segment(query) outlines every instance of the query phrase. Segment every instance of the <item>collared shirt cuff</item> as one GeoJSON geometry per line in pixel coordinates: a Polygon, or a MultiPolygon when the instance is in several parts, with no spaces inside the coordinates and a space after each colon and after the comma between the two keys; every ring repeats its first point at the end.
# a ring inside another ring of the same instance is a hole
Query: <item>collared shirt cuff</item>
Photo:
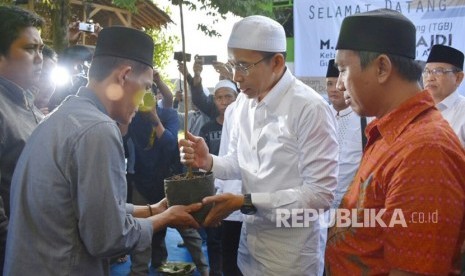
{"type": "Polygon", "coordinates": [[[268,210],[272,208],[271,197],[270,193],[252,193],[251,196],[252,203],[257,209],[258,210],[262,209],[268,210]]]}
{"type": "Polygon", "coordinates": [[[129,214],[133,214],[134,210],[134,205],[130,203],[126,203],[126,213],[129,214]]]}
{"type": "Polygon", "coordinates": [[[212,155],[212,163],[213,163],[211,168],[210,171],[213,172],[216,170],[217,170],[218,166],[221,163],[219,157],[215,155],[212,155]]]}

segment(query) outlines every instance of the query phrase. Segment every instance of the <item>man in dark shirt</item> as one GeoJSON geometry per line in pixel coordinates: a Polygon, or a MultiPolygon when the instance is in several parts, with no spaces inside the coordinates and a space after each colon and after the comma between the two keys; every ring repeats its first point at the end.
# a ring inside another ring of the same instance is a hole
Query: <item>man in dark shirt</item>
{"type": "Polygon", "coordinates": [[[214,101],[218,114],[215,119],[208,122],[203,125],[200,131],[200,136],[204,138],[209,148],[210,153],[218,155],[220,144],[222,127],[224,120],[224,116],[226,108],[233,102],[235,101],[237,94],[236,86],[232,81],[228,80],[221,80],[216,84],[214,91],[214,101]]]}

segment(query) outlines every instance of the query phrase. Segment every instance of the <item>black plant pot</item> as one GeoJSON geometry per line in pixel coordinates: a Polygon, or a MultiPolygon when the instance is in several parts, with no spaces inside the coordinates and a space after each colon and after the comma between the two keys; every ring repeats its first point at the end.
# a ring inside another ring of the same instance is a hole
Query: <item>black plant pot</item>
{"type": "MultiPolygon", "coordinates": [[[[201,202],[204,197],[210,196],[215,194],[214,179],[212,172],[205,173],[203,172],[193,172],[193,177],[189,179],[183,174],[173,176],[164,180],[164,184],[165,194],[168,201],[168,206],[179,205],[188,205],[194,203],[201,202]]],[[[203,206],[199,211],[191,214],[197,222],[202,223],[206,217],[212,206],[211,204],[203,206]]]]}

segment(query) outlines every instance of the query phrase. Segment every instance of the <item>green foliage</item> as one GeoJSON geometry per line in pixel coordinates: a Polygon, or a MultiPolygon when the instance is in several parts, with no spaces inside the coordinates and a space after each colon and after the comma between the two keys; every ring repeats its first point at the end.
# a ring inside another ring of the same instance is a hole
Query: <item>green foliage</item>
{"type": "MultiPolygon", "coordinates": [[[[223,16],[230,12],[236,15],[241,17],[245,17],[251,15],[263,15],[273,17],[272,8],[273,0],[238,0],[234,1],[228,0],[198,0],[194,1],[182,1],[183,5],[187,7],[191,10],[213,10],[217,12],[206,13],[206,15],[214,17],[219,16],[223,16]]],[[[178,5],[181,0],[170,0],[173,5],[178,5]]]]}
{"type": "Polygon", "coordinates": [[[199,0],[202,6],[201,5],[200,9],[210,8],[218,11],[219,14],[224,15],[228,12],[230,12],[238,16],[243,17],[254,15],[263,15],[273,17],[272,6],[273,0],[243,0],[239,1],[221,0],[199,0]]]}
{"type": "MultiPolygon", "coordinates": [[[[197,28],[210,37],[217,36],[222,36],[212,27],[219,22],[219,18],[225,19],[225,15],[229,12],[241,17],[245,17],[251,15],[262,15],[274,18],[273,9],[272,11],[273,0],[238,0],[234,1],[228,0],[197,0],[195,1],[182,1],[182,4],[190,10],[196,10],[205,11],[206,18],[211,18],[211,24],[208,25],[199,23],[197,28]]],[[[173,5],[179,5],[180,0],[170,0],[173,5]]]]}
{"type": "MultiPolygon", "coordinates": [[[[178,6],[181,2],[184,8],[185,7],[190,10],[196,10],[205,11],[206,18],[211,18],[211,22],[208,24],[199,23],[197,28],[210,37],[221,36],[214,28],[215,24],[219,23],[219,18],[225,18],[225,15],[229,12],[241,17],[245,17],[251,15],[262,15],[274,18],[273,9],[272,11],[273,0],[194,0],[190,1],[182,0],[169,0],[173,5],[178,6]]],[[[136,4],[138,0],[112,0],[112,3],[122,8],[130,10],[132,12],[137,12],[136,4]]]]}
{"type": "MultiPolygon", "coordinates": [[[[165,83],[172,89],[174,88],[174,85],[170,82],[168,77],[164,70],[164,69],[170,62],[172,58],[174,50],[174,45],[179,42],[179,37],[168,32],[165,27],[160,29],[152,29],[146,30],[146,33],[150,35],[153,39],[155,44],[154,63],[154,68],[159,70],[161,76],[165,83]]],[[[170,15],[171,13],[170,7],[166,7],[164,12],[170,15]]]]}
{"type": "Polygon", "coordinates": [[[113,4],[119,7],[127,10],[133,13],[137,13],[137,9],[136,5],[138,0],[112,0],[112,4],[113,4]]]}
{"type": "MultiPolygon", "coordinates": [[[[163,70],[170,62],[172,58],[174,50],[174,45],[179,41],[178,37],[168,33],[166,29],[162,28],[163,29],[154,29],[146,30],[146,33],[150,35],[154,40],[155,45],[154,62],[154,68],[159,71],[163,79],[167,79],[166,75],[163,70]]],[[[167,84],[169,83],[165,81],[167,84]]]]}

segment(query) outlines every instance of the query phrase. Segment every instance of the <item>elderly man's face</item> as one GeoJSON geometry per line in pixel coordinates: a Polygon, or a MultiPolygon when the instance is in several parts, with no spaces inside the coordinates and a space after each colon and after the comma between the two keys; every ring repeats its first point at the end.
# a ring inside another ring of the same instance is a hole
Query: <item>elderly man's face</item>
{"type": "Polygon", "coordinates": [[[457,72],[451,64],[445,63],[436,62],[426,63],[426,65],[422,75],[423,79],[424,88],[428,90],[432,94],[434,99],[436,103],[438,103],[451,94],[457,89],[461,82],[463,78],[463,72],[457,72]]]}
{"type": "Polygon", "coordinates": [[[281,76],[278,72],[280,68],[277,68],[273,60],[278,54],[267,56],[263,56],[260,52],[251,50],[241,49],[230,49],[230,62],[233,66],[234,70],[234,80],[239,86],[242,92],[249,98],[258,98],[259,102],[268,93],[281,76]]]}
{"type": "Polygon", "coordinates": [[[27,27],[20,32],[18,38],[13,41],[6,56],[0,56],[0,75],[8,79],[24,89],[28,89],[32,87],[32,85],[38,82],[41,76],[42,62],[43,61],[42,52],[44,45],[37,28],[33,27],[27,27]]]}
{"type": "Polygon", "coordinates": [[[357,52],[349,50],[337,50],[335,62],[340,72],[337,84],[337,89],[343,92],[347,104],[349,104],[356,113],[362,116],[377,116],[377,107],[379,103],[379,100],[377,96],[375,83],[376,79],[376,70],[373,65],[369,65],[364,69],[362,70],[359,56],[357,52]]]}

